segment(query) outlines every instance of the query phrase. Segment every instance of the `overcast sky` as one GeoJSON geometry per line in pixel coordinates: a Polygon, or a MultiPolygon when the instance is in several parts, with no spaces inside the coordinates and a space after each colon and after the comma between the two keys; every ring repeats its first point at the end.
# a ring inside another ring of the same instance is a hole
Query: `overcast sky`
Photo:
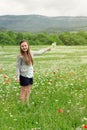
{"type": "Polygon", "coordinates": [[[0,0],[0,15],[21,15],[36,14],[48,16],[87,16],[87,0],[0,0]]]}

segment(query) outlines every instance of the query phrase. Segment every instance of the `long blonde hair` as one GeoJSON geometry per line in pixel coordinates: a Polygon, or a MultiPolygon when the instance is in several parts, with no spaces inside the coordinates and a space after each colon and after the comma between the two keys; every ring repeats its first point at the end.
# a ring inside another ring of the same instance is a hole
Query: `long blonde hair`
{"type": "Polygon", "coordinates": [[[23,40],[20,41],[20,52],[23,57],[24,60],[27,65],[28,65],[32,64],[33,66],[33,60],[32,56],[30,52],[30,48],[28,42],[27,41],[23,39],[23,40]],[[28,49],[26,53],[21,49],[21,44],[24,42],[26,42],[28,46],[28,49]]]}

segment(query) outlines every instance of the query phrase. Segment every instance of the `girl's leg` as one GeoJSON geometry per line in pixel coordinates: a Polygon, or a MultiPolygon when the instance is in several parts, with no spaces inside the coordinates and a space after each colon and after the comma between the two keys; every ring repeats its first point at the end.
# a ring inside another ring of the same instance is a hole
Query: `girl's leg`
{"type": "Polygon", "coordinates": [[[29,103],[30,91],[31,87],[30,84],[28,87],[27,85],[25,92],[26,90],[26,96],[25,99],[26,97],[26,101],[29,105],[29,103]]]}
{"type": "Polygon", "coordinates": [[[20,98],[21,102],[24,102],[25,100],[26,93],[25,88],[26,87],[21,86],[20,94],[20,98]]]}

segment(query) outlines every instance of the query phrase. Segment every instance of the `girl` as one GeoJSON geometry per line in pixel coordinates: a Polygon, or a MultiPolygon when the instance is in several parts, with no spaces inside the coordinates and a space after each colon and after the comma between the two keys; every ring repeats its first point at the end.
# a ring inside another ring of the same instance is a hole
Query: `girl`
{"type": "Polygon", "coordinates": [[[47,51],[51,50],[51,46],[50,48],[48,48],[38,51],[31,51],[29,45],[26,40],[22,40],[20,43],[20,53],[17,58],[16,70],[17,74],[17,80],[20,84],[21,88],[20,89],[20,99],[22,102],[26,102],[29,103],[29,99],[31,86],[33,83],[33,57],[31,56],[35,55],[39,55],[45,53],[47,51]]]}

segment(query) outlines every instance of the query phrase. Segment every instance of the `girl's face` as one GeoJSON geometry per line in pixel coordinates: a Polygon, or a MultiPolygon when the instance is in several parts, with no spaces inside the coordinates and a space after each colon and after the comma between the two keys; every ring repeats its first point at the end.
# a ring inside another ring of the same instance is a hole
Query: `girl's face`
{"type": "Polygon", "coordinates": [[[27,42],[25,42],[21,43],[21,46],[20,46],[23,52],[29,51],[28,50],[28,46],[27,42]]]}

